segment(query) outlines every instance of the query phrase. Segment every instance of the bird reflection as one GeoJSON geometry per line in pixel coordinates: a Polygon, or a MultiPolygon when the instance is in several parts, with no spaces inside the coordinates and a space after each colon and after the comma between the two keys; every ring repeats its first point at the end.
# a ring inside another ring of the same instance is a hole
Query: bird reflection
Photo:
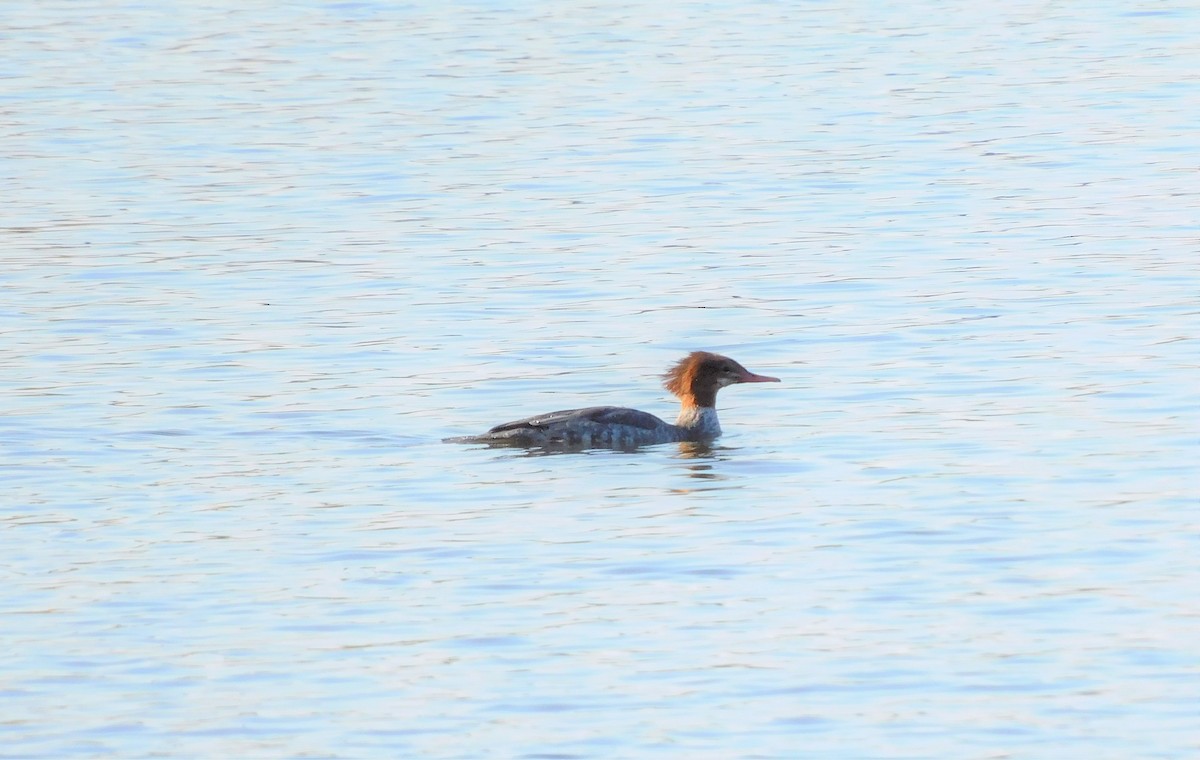
{"type": "Polygon", "coordinates": [[[700,459],[715,458],[715,452],[721,449],[713,446],[711,442],[682,442],[678,444],[679,450],[678,458],[683,459],[700,459]]]}
{"type": "Polygon", "coordinates": [[[714,471],[714,465],[706,462],[720,461],[727,458],[726,452],[736,450],[729,447],[716,446],[709,442],[680,442],[677,458],[683,460],[700,460],[693,463],[687,464],[684,469],[688,470],[687,475],[694,478],[706,480],[723,480],[727,477],[714,471]]]}

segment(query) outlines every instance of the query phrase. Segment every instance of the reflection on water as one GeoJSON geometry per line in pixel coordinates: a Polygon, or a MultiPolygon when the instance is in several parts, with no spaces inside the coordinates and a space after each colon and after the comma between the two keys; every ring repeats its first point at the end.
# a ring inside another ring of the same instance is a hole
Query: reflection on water
{"type": "Polygon", "coordinates": [[[718,452],[735,450],[728,447],[717,446],[710,442],[682,442],[677,444],[678,452],[677,457],[681,459],[714,459],[719,458],[718,452]]]}
{"type": "MultiPolygon", "coordinates": [[[[737,449],[701,442],[685,442],[677,444],[678,450],[674,457],[681,460],[700,460],[700,462],[686,465],[683,469],[689,477],[702,480],[719,481],[730,479],[726,475],[722,474],[716,464],[702,463],[706,460],[714,462],[728,461],[737,449]]],[[[679,489],[673,491],[679,493],[679,489]]]]}
{"type": "Polygon", "coordinates": [[[6,18],[4,271],[0,278],[0,471],[4,484],[3,751],[12,757],[641,757],[918,757],[1187,757],[1195,754],[1197,559],[1196,226],[1191,181],[1199,145],[1192,88],[1197,8],[1098,2],[1043,5],[647,4],[181,4],[165,14],[154,3],[13,3],[6,18]],[[651,368],[697,348],[729,353],[789,377],[770,397],[723,391],[719,442],[563,453],[442,444],[441,437],[534,410],[610,403],[674,416],[651,368]]]}
{"type": "MultiPolygon", "coordinates": [[[[733,452],[735,448],[716,445],[711,442],[685,442],[661,444],[650,446],[610,447],[596,447],[585,445],[573,445],[566,443],[557,443],[540,446],[527,446],[517,441],[501,440],[468,444],[476,451],[497,450],[515,451],[522,456],[549,456],[565,454],[603,456],[609,454],[626,454],[674,451],[677,459],[725,459],[721,452],[733,452]]],[[[454,438],[443,439],[443,443],[456,443],[454,438]]],[[[707,466],[698,465],[688,468],[699,470],[707,466]]]]}

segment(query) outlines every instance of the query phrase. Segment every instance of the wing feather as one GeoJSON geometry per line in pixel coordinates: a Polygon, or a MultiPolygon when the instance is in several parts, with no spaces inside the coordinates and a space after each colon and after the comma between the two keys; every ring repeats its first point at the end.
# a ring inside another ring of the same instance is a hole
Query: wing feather
{"type": "Polygon", "coordinates": [[[625,425],[650,430],[656,429],[664,422],[652,414],[629,408],[605,406],[551,412],[497,425],[488,431],[488,435],[523,429],[543,429],[559,425],[568,425],[575,422],[589,422],[598,424],[625,425]]]}

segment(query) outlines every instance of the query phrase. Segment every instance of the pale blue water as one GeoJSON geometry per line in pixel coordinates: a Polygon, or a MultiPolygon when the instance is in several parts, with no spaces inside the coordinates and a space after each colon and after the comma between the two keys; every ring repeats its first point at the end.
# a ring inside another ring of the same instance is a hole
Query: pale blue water
{"type": "Polygon", "coordinates": [[[948,4],[304,3],[266,6],[53,1],[8,8],[0,80],[4,197],[0,283],[0,544],[5,592],[0,616],[0,757],[1177,758],[1200,755],[1200,350],[1196,6],[1170,3],[948,4]],[[546,456],[439,443],[517,416],[580,405],[618,403],[674,416],[656,375],[685,351],[717,349],[784,383],[725,390],[718,446],[546,456]]]}

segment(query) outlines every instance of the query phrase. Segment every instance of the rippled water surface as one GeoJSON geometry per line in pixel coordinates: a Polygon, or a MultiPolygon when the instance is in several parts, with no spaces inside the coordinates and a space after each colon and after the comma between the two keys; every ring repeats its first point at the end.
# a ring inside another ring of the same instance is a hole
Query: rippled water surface
{"type": "Polygon", "coordinates": [[[0,755],[7,757],[461,757],[1180,758],[1200,755],[1200,468],[1197,24],[1197,7],[1173,2],[957,3],[160,3],[51,1],[13,5],[3,21],[0,321],[0,550],[3,554],[0,755]],[[552,455],[439,442],[529,413],[615,403],[674,417],[656,376],[685,351],[716,349],[784,383],[726,389],[718,444],[552,455]]]}

